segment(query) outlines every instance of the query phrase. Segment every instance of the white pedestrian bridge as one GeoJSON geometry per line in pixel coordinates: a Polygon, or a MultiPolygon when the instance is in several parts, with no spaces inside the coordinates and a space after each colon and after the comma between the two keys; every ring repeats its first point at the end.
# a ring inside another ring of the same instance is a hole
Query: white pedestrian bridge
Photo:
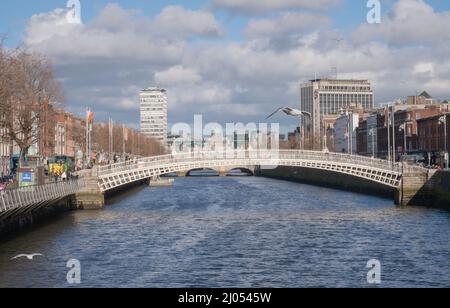
{"type": "Polygon", "coordinates": [[[145,158],[99,167],[92,173],[97,178],[101,192],[107,192],[125,185],[163,175],[201,169],[230,170],[238,168],[249,169],[256,169],[275,168],[279,166],[313,168],[353,176],[394,188],[398,188],[401,182],[402,174],[401,165],[384,160],[361,156],[337,153],[291,150],[266,150],[262,151],[200,152],[194,152],[145,158]]]}

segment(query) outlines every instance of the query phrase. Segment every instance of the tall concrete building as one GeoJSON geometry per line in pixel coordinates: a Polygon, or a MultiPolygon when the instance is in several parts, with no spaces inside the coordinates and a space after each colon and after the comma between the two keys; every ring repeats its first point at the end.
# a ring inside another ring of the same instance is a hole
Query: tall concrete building
{"type": "Polygon", "coordinates": [[[142,133],[159,141],[166,146],[167,140],[168,123],[167,108],[167,104],[168,102],[166,90],[158,88],[148,88],[141,91],[140,96],[140,109],[141,119],[140,128],[142,133]]]}
{"type": "Polygon", "coordinates": [[[325,116],[334,115],[338,116],[342,110],[345,110],[359,106],[366,112],[371,111],[374,106],[374,96],[371,83],[367,80],[319,79],[315,79],[305,84],[301,85],[301,110],[311,113],[311,118],[303,122],[303,128],[307,139],[313,143],[312,145],[315,149],[323,146],[323,139],[325,128],[323,124],[323,120],[325,116]]]}

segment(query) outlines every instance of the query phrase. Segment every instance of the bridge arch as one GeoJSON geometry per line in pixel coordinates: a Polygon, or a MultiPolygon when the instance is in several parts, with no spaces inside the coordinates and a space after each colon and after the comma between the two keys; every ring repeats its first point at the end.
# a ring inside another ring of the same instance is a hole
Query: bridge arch
{"type": "Polygon", "coordinates": [[[193,176],[193,173],[201,171],[211,173],[211,177],[213,173],[215,177],[220,175],[219,171],[216,170],[212,168],[198,168],[196,169],[192,169],[187,171],[183,171],[179,173],[179,176],[187,176],[185,177],[193,176]]]}
{"type": "Polygon", "coordinates": [[[223,166],[221,167],[199,168],[183,171],[178,172],[177,175],[180,177],[188,177],[193,175],[193,173],[200,171],[215,173],[217,173],[213,175],[211,173],[211,176],[219,176],[224,177],[229,175],[234,171],[239,171],[247,174],[253,176],[255,175],[256,166],[223,166]]]}

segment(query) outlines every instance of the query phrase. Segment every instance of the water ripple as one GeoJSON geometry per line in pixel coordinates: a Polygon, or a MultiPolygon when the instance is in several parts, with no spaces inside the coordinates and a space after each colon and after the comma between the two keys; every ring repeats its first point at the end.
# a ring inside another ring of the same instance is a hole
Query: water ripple
{"type": "Polygon", "coordinates": [[[71,258],[78,258],[82,265],[82,286],[87,287],[366,287],[367,261],[374,258],[382,262],[383,287],[450,287],[450,269],[447,265],[450,255],[450,213],[440,210],[420,208],[396,208],[390,200],[299,184],[260,178],[240,178],[195,178],[177,179],[174,188],[143,188],[133,191],[125,197],[114,199],[105,210],[75,212],[0,245],[0,287],[68,287],[65,279],[67,271],[66,262],[71,258]],[[50,260],[31,263],[9,261],[10,257],[23,252],[43,252],[50,260]]]}

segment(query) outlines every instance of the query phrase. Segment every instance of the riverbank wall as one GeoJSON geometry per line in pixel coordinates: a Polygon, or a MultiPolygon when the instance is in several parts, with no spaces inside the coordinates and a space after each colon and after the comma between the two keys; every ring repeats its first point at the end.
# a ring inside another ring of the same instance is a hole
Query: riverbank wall
{"type": "Polygon", "coordinates": [[[99,189],[96,181],[92,181],[91,185],[86,185],[84,191],[55,200],[37,203],[26,207],[0,212],[0,242],[12,237],[37,225],[42,224],[61,215],[74,210],[101,210],[105,205],[107,199],[131,190],[138,186],[144,185],[148,185],[148,180],[144,180],[131,183],[110,191],[106,194],[101,193],[99,189]]]}
{"type": "Polygon", "coordinates": [[[402,185],[407,188],[403,188],[403,202],[407,205],[427,206],[431,207],[444,208],[450,210],[450,171],[443,171],[429,170],[425,176],[419,176],[419,175],[408,178],[404,177],[402,185]],[[419,186],[416,190],[412,187],[415,185],[419,186]]]}
{"type": "Polygon", "coordinates": [[[322,170],[300,167],[283,167],[281,166],[274,169],[263,169],[258,171],[256,175],[265,177],[278,179],[342,190],[393,199],[397,205],[408,206],[418,206],[437,207],[450,210],[450,172],[446,171],[438,171],[430,170],[425,173],[418,174],[410,173],[403,178],[401,186],[397,189],[393,188],[367,180],[348,175],[322,170]]]}
{"type": "Polygon", "coordinates": [[[36,204],[26,207],[0,213],[0,241],[7,239],[13,235],[17,234],[31,227],[56,217],[64,213],[77,209],[76,203],[74,201],[74,195],[51,201],[36,204]]]}
{"type": "Polygon", "coordinates": [[[337,189],[359,193],[384,197],[394,199],[396,193],[395,189],[367,180],[344,174],[323,170],[300,167],[285,167],[281,166],[274,169],[262,169],[257,172],[259,176],[283,180],[318,186],[337,189]]]}

